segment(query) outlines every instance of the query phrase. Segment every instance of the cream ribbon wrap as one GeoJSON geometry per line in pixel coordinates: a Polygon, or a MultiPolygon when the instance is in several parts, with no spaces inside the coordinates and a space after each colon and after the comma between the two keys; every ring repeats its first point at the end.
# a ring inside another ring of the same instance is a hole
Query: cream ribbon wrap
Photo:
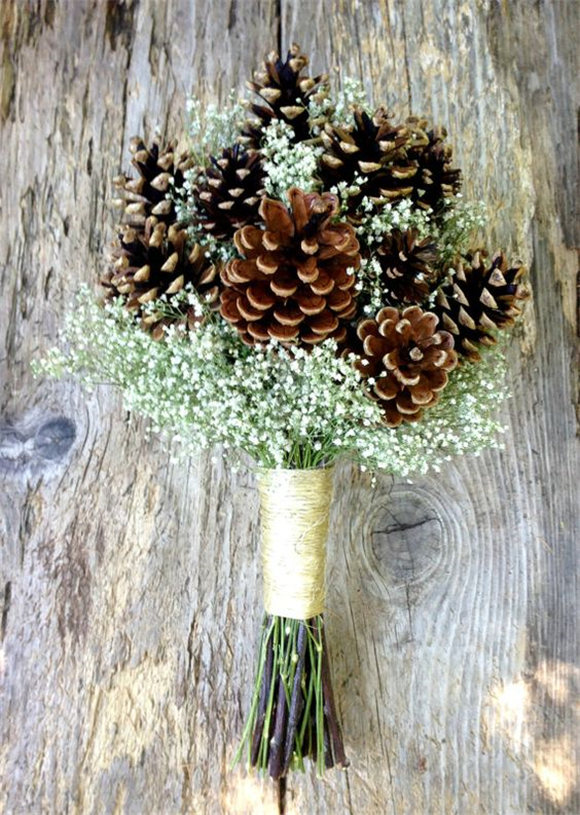
{"type": "Polygon", "coordinates": [[[264,583],[264,604],[266,612],[272,615],[305,620],[322,613],[325,605],[325,583],[326,545],[332,489],[333,468],[307,470],[262,470],[258,475],[258,484],[261,502],[262,556],[264,583]]]}

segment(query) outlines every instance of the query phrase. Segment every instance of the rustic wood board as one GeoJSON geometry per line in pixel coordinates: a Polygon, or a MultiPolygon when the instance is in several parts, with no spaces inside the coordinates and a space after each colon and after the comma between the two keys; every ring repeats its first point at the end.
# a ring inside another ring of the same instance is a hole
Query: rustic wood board
{"type": "Polygon", "coordinates": [[[288,781],[287,812],[387,815],[579,813],[580,801],[574,766],[579,675],[575,629],[577,512],[575,233],[576,3],[437,0],[218,1],[62,2],[5,0],[0,7],[2,167],[0,238],[0,465],[2,745],[0,752],[3,809],[7,813],[271,813],[278,807],[273,787],[229,766],[248,701],[260,607],[256,488],[251,473],[231,470],[203,455],[186,465],[170,465],[164,443],[144,437],[145,423],[126,417],[117,395],[104,387],[89,395],[72,382],[33,381],[28,363],[50,346],[72,294],[81,282],[94,282],[113,226],[106,204],[114,174],[126,165],[128,138],[138,132],[179,131],[185,96],[192,89],[223,98],[273,45],[297,39],[313,56],[313,69],[361,77],[377,102],[387,101],[398,113],[424,113],[447,125],[466,176],[466,192],[488,202],[492,239],[530,262],[535,295],[510,355],[514,396],[506,412],[506,450],[450,464],[445,472],[408,483],[383,476],[375,483],[346,464],[337,473],[332,530],[328,625],[338,698],[352,767],[319,780],[309,775],[288,781]]]}

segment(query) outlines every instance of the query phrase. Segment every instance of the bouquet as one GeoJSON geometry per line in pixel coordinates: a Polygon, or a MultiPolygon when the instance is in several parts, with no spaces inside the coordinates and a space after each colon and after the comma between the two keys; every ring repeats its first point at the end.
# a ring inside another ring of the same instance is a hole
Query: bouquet
{"type": "Polygon", "coordinates": [[[102,296],[82,290],[66,322],[63,350],[53,349],[39,367],[47,373],[77,372],[88,385],[111,381],[122,390],[127,408],[149,418],[152,429],[169,437],[173,456],[216,446],[229,459],[248,455],[256,467],[261,504],[264,613],[253,694],[237,757],[278,779],[312,759],[319,771],[348,764],[333,694],[325,629],[325,555],[334,462],[343,457],[353,457],[362,467],[407,476],[441,466],[453,455],[478,452],[496,442],[501,426],[493,415],[505,395],[504,360],[497,334],[513,325],[526,293],[523,267],[473,242],[484,224],[483,206],[466,203],[461,196],[461,171],[455,167],[445,129],[414,115],[398,121],[385,107],[371,108],[360,85],[347,79],[333,97],[326,76],[308,76],[308,59],[295,44],[284,59],[272,53],[248,85],[258,100],[246,103],[250,115],[233,99],[223,108],[190,100],[186,142],[133,139],[130,146],[135,173],[114,179],[121,222],[101,278],[102,296]]]}

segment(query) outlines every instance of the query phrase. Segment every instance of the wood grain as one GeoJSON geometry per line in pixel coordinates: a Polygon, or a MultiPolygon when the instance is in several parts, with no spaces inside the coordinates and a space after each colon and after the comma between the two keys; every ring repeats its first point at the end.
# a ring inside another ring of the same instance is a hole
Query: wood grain
{"type": "Polygon", "coordinates": [[[0,113],[4,182],[0,187],[0,345],[1,729],[0,772],[3,810],[11,815],[46,813],[274,813],[278,805],[270,785],[229,767],[249,697],[260,608],[256,487],[251,473],[232,470],[204,455],[186,465],[169,464],[166,447],[123,411],[118,396],[105,387],[89,395],[72,382],[33,381],[29,361],[53,344],[59,322],[78,284],[95,281],[113,224],[106,204],[113,176],[126,164],[128,139],[137,132],[179,131],[185,95],[192,89],[222,99],[276,42],[296,40],[313,55],[313,69],[361,77],[377,102],[387,101],[399,114],[422,112],[447,125],[466,179],[466,193],[488,203],[492,240],[530,263],[535,295],[511,352],[514,396],[506,410],[506,450],[451,463],[445,472],[408,483],[383,475],[375,481],[346,464],[337,472],[330,547],[328,632],[351,769],[318,780],[311,774],[289,780],[288,813],[387,815],[579,813],[580,797],[574,768],[579,674],[575,620],[578,518],[576,334],[575,97],[577,3],[560,1],[499,3],[491,0],[321,0],[317,3],[234,0],[33,1],[0,5],[0,113]]]}

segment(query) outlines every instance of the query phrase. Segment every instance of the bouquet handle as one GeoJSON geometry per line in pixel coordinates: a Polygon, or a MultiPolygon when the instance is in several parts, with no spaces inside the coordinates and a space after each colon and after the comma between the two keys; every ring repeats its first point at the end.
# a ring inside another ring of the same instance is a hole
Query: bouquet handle
{"type": "Polygon", "coordinates": [[[304,769],[304,759],[308,757],[314,761],[319,774],[334,766],[348,766],[332,688],[330,667],[324,627],[326,544],[332,488],[332,469],[312,470],[264,470],[259,475],[261,509],[265,610],[254,690],[248,718],[236,759],[247,749],[249,765],[267,773],[274,779],[284,778],[291,769],[304,769]]]}

